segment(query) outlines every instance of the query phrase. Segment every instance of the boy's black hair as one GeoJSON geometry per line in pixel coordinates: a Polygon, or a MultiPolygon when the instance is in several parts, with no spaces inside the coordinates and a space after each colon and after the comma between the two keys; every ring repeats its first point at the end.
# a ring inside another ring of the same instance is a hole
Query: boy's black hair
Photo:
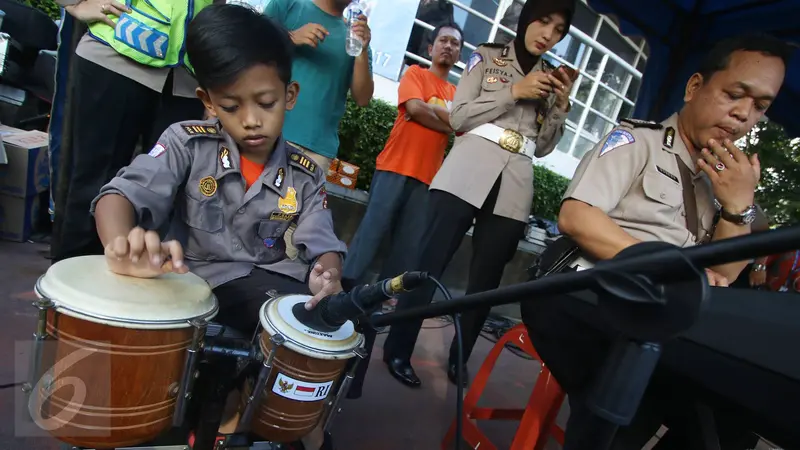
{"type": "Polygon", "coordinates": [[[293,47],[287,32],[269,18],[246,6],[231,4],[215,4],[207,7],[198,13],[188,26],[186,41],[186,50],[199,85],[204,89],[213,89],[232,84],[242,72],[256,65],[263,64],[275,67],[281,80],[286,84],[291,82],[292,54],[293,47]]]}
{"type": "Polygon", "coordinates": [[[464,34],[462,29],[459,25],[454,22],[446,22],[440,24],[433,29],[430,35],[429,42],[430,45],[433,45],[436,40],[439,36],[441,30],[445,28],[449,28],[454,29],[459,32],[461,45],[462,49],[464,45],[464,34]]]}
{"type": "Polygon", "coordinates": [[[704,80],[708,80],[717,72],[724,70],[728,67],[731,55],[737,51],[744,51],[757,52],[769,56],[781,58],[787,68],[794,48],[789,44],[775,37],[768,35],[760,34],[751,34],[741,35],[723,40],[717,43],[706,56],[697,72],[702,75],[704,80]]]}

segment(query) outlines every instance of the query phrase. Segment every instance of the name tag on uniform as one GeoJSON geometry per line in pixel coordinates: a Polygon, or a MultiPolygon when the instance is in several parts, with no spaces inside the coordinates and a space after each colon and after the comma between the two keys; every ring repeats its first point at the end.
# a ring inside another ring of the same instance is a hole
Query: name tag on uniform
{"type": "Polygon", "coordinates": [[[658,171],[662,174],[674,181],[674,182],[679,183],[679,179],[674,175],[670,173],[661,167],[660,166],[656,166],[658,171]]]}

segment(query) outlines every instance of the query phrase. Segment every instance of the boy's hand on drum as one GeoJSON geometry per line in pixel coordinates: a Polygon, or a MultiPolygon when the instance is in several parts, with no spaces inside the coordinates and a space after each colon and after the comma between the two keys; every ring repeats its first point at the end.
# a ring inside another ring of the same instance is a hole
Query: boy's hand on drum
{"type": "Polygon", "coordinates": [[[322,264],[315,264],[309,276],[309,289],[314,296],[307,302],[305,306],[307,310],[311,310],[324,298],[329,295],[335,294],[343,290],[338,270],[334,268],[325,270],[322,264]]]}
{"type": "Polygon", "coordinates": [[[152,278],[165,273],[173,272],[183,274],[189,272],[183,261],[183,250],[179,242],[174,240],[166,242],[161,242],[160,237],[156,231],[146,231],[140,227],[134,227],[127,236],[120,236],[112,240],[105,248],[105,254],[110,270],[119,274],[142,278],[152,278]]]}

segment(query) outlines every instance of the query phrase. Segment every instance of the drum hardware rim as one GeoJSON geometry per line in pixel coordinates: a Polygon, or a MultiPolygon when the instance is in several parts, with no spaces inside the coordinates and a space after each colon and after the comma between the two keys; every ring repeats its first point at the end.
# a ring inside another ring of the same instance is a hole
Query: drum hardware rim
{"type": "Polygon", "coordinates": [[[273,362],[279,348],[285,344],[286,340],[282,334],[276,334],[269,337],[273,346],[267,357],[263,362],[256,382],[250,395],[247,399],[245,408],[236,427],[236,433],[248,432],[250,429],[250,424],[257,405],[260,401],[269,379],[270,378],[274,368],[273,362]]]}
{"type": "Polygon", "coordinates": [[[202,351],[203,341],[208,324],[208,320],[204,318],[193,318],[188,321],[189,325],[194,328],[193,333],[192,341],[186,355],[184,366],[184,371],[181,378],[177,395],[175,409],[173,416],[173,426],[178,427],[182,426],[185,419],[187,405],[188,401],[191,397],[195,381],[199,375],[196,369],[198,357],[198,354],[202,351]]]}
{"type": "Polygon", "coordinates": [[[41,275],[37,280],[35,287],[35,293],[42,299],[46,299],[52,304],[51,308],[54,308],[57,312],[68,311],[83,316],[108,321],[113,323],[131,325],[159,326],[180,325],[187,323],[191,325],[193,321],[200,320],[205,320],[215,316],[219,310],[219,306],[218,302],[213,294],[214,300],[212,309],[202,314],[191,319],[151,320],[127,319],[100,314],[87,312],[77,308],[66,306],[55,299],[46,295],[41,285],[45,275],[41,275]]]}
{"type": "MultiPolygon", "coordinates": [[[[349,350],[345,351],[339,350],[329,350],[321,349],[304,344],[296,340],[290,340],[282,336],[281,334],[277,332],[278,328],[273,320],[265,314],[261,314],[262,318],[265,318],[268,323],[273,330],[276,330],[276,334],[271,336],[281,336],[281,339],[284,339],[284,345],[287,341],[293,346],[295,346],[313,354],[320,354],[326,356],[346,356],[354,354],[354,350],[349,350]]],[[[360,338],[361,342],[358,346],[363,346],[364,339],[362,335],[360,338]]],[[[265,328],[265,331],[269,332],[270,331],[265,328]]]]}

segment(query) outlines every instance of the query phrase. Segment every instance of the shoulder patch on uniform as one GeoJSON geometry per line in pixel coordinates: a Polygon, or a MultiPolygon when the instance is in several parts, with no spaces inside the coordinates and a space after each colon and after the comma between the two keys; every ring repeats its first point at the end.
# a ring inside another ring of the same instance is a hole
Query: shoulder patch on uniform
{"type": "Polygon", "coordinates": [[[615,149],[635,142],[634,136],[628,131],[617,129],[610,133],[606,139],[604,144],[600,151],[598,156],[601,156],[615,149]]]}
{"type": "Polygon", "coordinates": [[[148,154],[150,156],[156,158],[160,156],[164,153],[166,152],[166,148],[163,144],[159,143],[156,143],[155,145],[148,154]]]}
{"type": "Polygon", "coordinates": [[[467,68],[466,66],[467,73],[470,73],[483,59],[482,55],[478,52],[477,51],[473,52],[468,61],[467,68]]]}
{"type": "Polygon", "coordinates": [[[663,128],[662,124],[655,122],[636,119],[627,118],[619,120],[622,123],[626,123],[630,125],[634,128],[646,128],[659,130],[663,128]]]}
{"type": "Polygon", "coordinates": [[[186,134],[190,136],[202,136],[217,137],[221,137],[221,134],[218,129],[214,126],[203,124],[185,124],[180,126],[186,134]]]}
{"type": "Polygon", "coordinates": [[[669,149],[672,149],[674,144],[675,134],[675,129],[672,127],[668,127],[665,131],[663,141],[663,146],[669,149]]]}
{"type": "Polygon", "coordinates": [[[304,155],[296,152],[291,152],[289,156],[291,164],[306,170],[309,174],[314,175],[316,170],[316,165],[311,159],[304,155]]]}

